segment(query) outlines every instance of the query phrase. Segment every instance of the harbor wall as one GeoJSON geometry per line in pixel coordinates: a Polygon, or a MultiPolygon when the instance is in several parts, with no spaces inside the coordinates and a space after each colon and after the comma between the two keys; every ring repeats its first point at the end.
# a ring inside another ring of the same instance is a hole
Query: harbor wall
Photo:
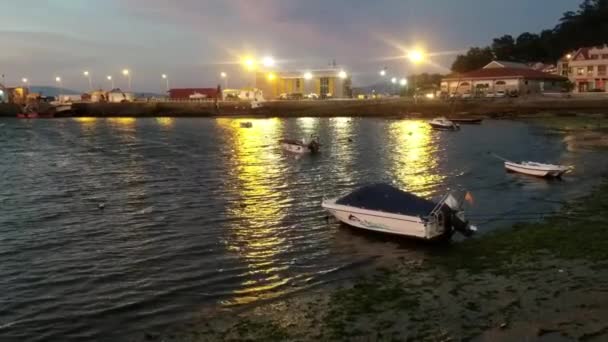
{"type": "Polygon", "coordinates": [[[16,105],[12,104],[4,103],[0,103],[0,117],[16,117],[17,113],[21,112],[20,111],[20,107],[16,105]]]}
{"type": "MultiPolygon", "coordinates": [[[[261,108],[252,109],[247,102],[175,102],[94,103],[77,103],[73,105],[72,116],[121,117],[147,117],[162,116],[185,117],[213,117],[217,116],[258,117],[337,116],[361,116],[392,117],[417,116],[421,117],[448,116],[464,113],[494,117],[513,116],[532,114],[541,112],[558,114],[563,113],[593,113],[608,114],[608,99],[561,98],[539,97],[537,98],[523,98],[449,102],[443,101],[423,101],[416,103],[411,99],[348,100],[310,101],[274,101],[264,102],[261,108]]],[[[0,103],[0,116],[14,117],[19,109],[15,106],[0,103]]]]}

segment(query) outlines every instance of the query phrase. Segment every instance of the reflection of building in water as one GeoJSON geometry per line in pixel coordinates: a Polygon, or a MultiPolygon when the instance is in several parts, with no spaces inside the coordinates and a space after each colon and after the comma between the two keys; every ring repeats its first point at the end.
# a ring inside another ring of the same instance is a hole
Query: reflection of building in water
{"type": "Polygon", "coordinates": [[[240,128],[240,120],[224,119],[215,120],[225,131],[232,155],[232,164],[229,168],[233,173],[226,176],[236,192],[236,199],[231,202],[228,209],[229,221],[233,223],[225,240],[228,249],[238,254],[248,267],[247,276],[240,289],[233,292],[235,296],[230,304],[243,304],[270,296],[280,295],[279,291],[270,291],[284,284],[290,280],[282,276],[277,272],[287,267],[280,264],[275,256],[287,247],[280,228],[287,209],[281,204],[289,201],[285,192],[279,191],[284,182],[280,162],[280,156],[272,146],[276,143],[279,133],[281,121],[277,119],[247,120],[252,122],[252,128],[240,128]]]}
{"type": "MultiPolygon", "coordinates": [[[[353,171],[351,167],[353,160],[354,149],[353,144],[348,140],[352,138],[353,124],[351,119],[346,117],[339,117],[330,119],[330,124],[334,138],[330,146],[326,146],[326,148],[331,149],[333,163],[329,164],[334,168],[331,171],[333,181],[341,181],[342,183],[351,184],[353,181],[353,171]]],[[[324,181],[330,181],[330,179],[324,179],[324,181]]]]}
{"type": "Polygon", "coordinates": [[[395,147],[392,162],[392,173],[396,181],[400,183],[406,189],[420,196],[428,196],[432,194],[430,188],[446,177],[438,173],[438,162],[435,154],[437,149],[432,140],[432,132],[430,126],[421,121],[411,121],[396,121],[391,124],[389,128],[389,133],[395,147]]]}
{"type": "Polygon", "coordinates": [[[309,117],[299,117],[301,118],[297,118],[297,125],[307,134],[315,134],[318,126],[319,120],[319,118],[309,117]]]}

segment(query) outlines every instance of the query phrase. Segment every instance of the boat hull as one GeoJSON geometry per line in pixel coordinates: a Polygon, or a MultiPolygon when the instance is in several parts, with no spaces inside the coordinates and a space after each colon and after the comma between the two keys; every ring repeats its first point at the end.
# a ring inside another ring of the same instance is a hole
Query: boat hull
{"type": "Polygon", "coordinates": [[[505,162],[505,169],[508,171],[538,177],[553,177],[555,178],[560,177],[568,170],[563,168],[547,169],[539,168],[535,167],[531,167],[515,163],[505,162]]]}
{"type": "Polygon", "coordinates": [[[451,131],[455,131],[459,129],[459,127],[455,125],[446,125],[433,123],[429,123],[429,124],[434,130],[451,131]]]}
{"type": "Polygon", "coordinates": [[[304,154],[313,152],[308,148],[308,146],[299,145],[286,143],[281,143],[281,148],[286,151],[293,153],[304,154]]]}
{"type": "Polygon", "coordinates": [[[446,232],[437,230],[432,232],[421,218],[375,211],[335,204],[335,200],[327,200],[322,203],[322,206],[339,221],[350,226],[371,231],[410,237],[428,240],[437,239],[446,236],[446,232]]]}

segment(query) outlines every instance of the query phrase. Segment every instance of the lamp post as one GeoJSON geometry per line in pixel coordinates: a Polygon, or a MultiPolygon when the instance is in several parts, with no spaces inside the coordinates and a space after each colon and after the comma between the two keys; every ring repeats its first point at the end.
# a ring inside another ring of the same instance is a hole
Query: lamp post
{"type": "Polygon", "coordinates": [[[110,75],[108,75],[107,78],[107,80],[111,82],[111,90],[115,89],[115,84],[112,76],[110,75]]]}
{"type": "Polygon", "coordinates": [[[58,84],[60,89],[60,91],[62,87],[63,89],[62,78],[58,76],[56,78],[55,76],[55,80],[58,84]]]}
{"type": "Polygon", "coordinates": [[[122,73],[126,78],[127,76],[128,82],[128,91],[131,91],[132,80],[131,79],[131,74],[129,70],[128,69],[124,69],[123,68],[122,73]]]}
{"type": "Polygon", "coordinates": [[[22,83],[24,83],[27,87],[28,81],[28,79],[24,77],[23,79],[22,77],[22,83]]]}
{"type": "MultiPolygon", "coordinates": [[[[309,81],[313,78],[313,76],[311,72],[305,72],[303,76],[304,77],[305,89],[304,91],[307,92],[309,91],[307,90],[309,81]]],[[[319,93],[318,95],[320,95],[319,93]]]]}
{"type": "Polygon", "coordinates": [[[91,92],[93,89],[92,80],[91,73],[90,75],[89,71],[84,71],[83,74],[86,78],[87,77],[89,84],[89,88],[91,92]]]}
{"type": "Polygon", "coordinates": [[[228,87],[228,76],[226,72],[221,72],[220,75],[221,78],[224,79],[224,87],[225,85],[224,89],[227,89],[228,87]]]}
{"type": "Polygon", "coordinates": [[[161,77],[165,80],[166,84],[165,83],[166,88],[166,92],[170,91],[169,90],[169,79],[167,75],[166,74],[162,74],[161,77]]]}

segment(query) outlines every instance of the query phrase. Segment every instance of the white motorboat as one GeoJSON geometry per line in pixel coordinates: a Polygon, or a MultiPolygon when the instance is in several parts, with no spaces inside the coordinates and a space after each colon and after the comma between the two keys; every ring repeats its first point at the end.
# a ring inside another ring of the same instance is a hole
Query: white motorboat
{"type": "Polygon", "coordinates": [[[569,166],[546,164],[534,162],[525,162],[517,163],[510,161],[505,160],[504,164],[507,171],[515,172],[528,175],[539,177],[560,177],[567,172],[569,172],[572,168],[569,166]]]}
{"type": "Polygon", "coordinates": [[[438,117],[428,122],[430,126],[434,129],[439,130],[447,130],[452,131],[459,130],[460,126],[452,121],[444,117],[438,117]]]}
{"type": "Polygon", "coordinates": [[[284,139],[280,140],[279,142],[284,150],[295,153],[302,153],[300,154],[309,153],[315,153],[319,152],[320,146],[321,146],[319,142],[317,137],[311,137],[310,141],[305,139],[300,140],[284,139]]]}
{"type": "Polygon", "coordinates": [[[324,200],[321,206],[341,222],[354,227],[374,231],[431,240],[450,237],[456,230],[467,236],[471,235],[477,230],[465,220],[461,204],[450,194],[446,195],[437,203],[424,199],[407,192],[402,191],[388,184],[376,184],[363,187],[342,197],[324,200]]]}

